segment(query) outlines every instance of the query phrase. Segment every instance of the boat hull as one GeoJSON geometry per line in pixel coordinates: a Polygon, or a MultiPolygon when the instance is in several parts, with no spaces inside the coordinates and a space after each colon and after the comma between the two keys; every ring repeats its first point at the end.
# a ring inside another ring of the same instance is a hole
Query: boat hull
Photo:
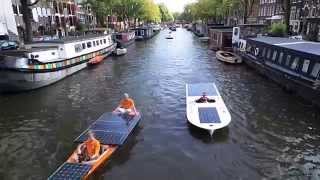
{"type": "Polygon", "coordinates": [[[1,70],[0,73],[0,86],[0,92],[2,93],[11,92],[15,92],[31,90],[36,89],[53,84],[65,78],[66,77],[71,75],[87,67],[87,63],[83,63],[72,67],[60,70],[51,72],[36,73],[30,72],[26,72],[11,70],[1,70]]]}
{"type": "Polygon", "coordinates": [[[254,69],[261,74],[275,82],[289,91],[295,93],[295,94],[318,107],[320,107],[320,89],[315,89],[311,87],[309,87],[303,84],[293,77],[285,74],[284,73],[271,68],[263,64],[263,63],[252,60],[248,57],[244,56],[243,60],[246,64],[254,69]]]}
{"type": "Polygon", "coordinates": [[[225,51],[218,51],[217,50],[216,55],[217,60],[227,63],[234,64],[238,64],[242,63],[242,58],[239,56],[233,53],[225,51]],[[225,55],[227,54],[228,56],[225,55]]]}
{"type": "MultiPolygon", "coordinates": [[[[89,59],[84,59],[79,62],[72,65],[67,66],[63,68],[53,69],[29,69],[11,68],[13,67],[8,68],[2,65],[0,69],[0,93],[16,92],[25,91],[36,89],[50,85],[59,81],[87,67],[87,62],[88,64],[89,59]]],[[[97,55],[96,57],[100,56],[101,57],[105,57],[109,55],[115,50],[116,44],[114,44],[107,48],[109,50],[102,55],[97,55]]],[[[12,62],[16,61],[12,58],[12,62]]],[[[71,62],[70,60],[66,60],[67,61],[71,62]]],[[[7,63],[2,63],[5,64],[7,63]]]]}
{"type": "Polygon", "coordinates": [[[214,83],[204,83],[200,84],[186,84],[186,114],[188,122],[194,126],[208,131],[208,133],[212,136],[215,130],[223,128],[229,125],[231,121],[231,116],[228,110],[214,83]],[[211,103],[200,103],[196,102],[201,96],[202,92],[206,92],[209,99],[214,99],[215,101],[211,103]],[[198,90],[197,94],[194,93],[194,88],[195,86],[198,90]],[[211,118],[205,118],[209,116],[211,118]]]}

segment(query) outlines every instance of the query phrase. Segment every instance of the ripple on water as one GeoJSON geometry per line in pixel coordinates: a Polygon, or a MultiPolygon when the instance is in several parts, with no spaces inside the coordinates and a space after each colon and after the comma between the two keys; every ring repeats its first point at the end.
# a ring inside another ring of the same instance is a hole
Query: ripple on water
{"type": "Polygon", "coordinates": [[[320,142],[320,111],[311,108],[294,96],[284,92],[275,84],[244,65],[232,66],[219,62],[214,58],[215,54],[190,33],[184,30],[179,29],[174,33],[175,39],[171,41],[165,40],[166,30],[147,42],[137,42],[128,48],[128,54],[120,57],[109,57],[100,65],[86,69],[51,86],[34,91],[10,95],[0,95],[0,179],[44,179],[58,167],[65,160],[75,147],[71,142],[76,137],[104,112],[109,111],[116,107],[123,93],[128,92],[134,98],[143,118],[137,130],[102,172],[102,178],[119,180],[138,179],[223,179],[319,179],[320,158],[318,149],[320,142]],[[207,132],[199,130],[187,123],[185,112],[185,83],[215,82],[232,115],[232,122],[229,127],[215,132],[213,140],[207,136],[207,132]]]}

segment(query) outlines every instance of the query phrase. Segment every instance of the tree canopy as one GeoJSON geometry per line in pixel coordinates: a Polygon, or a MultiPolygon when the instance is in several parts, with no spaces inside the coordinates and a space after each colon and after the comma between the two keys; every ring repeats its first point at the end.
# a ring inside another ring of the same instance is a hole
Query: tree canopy
{"type": "Polygon", "coordinates": [[[197,2],[186,5],[183,12],[180,19],[182,19],[186,21],[192,21],[201,20],[206,21],[211,20],[222,19],[229,16],[231,12],[236,10],[240,12],[239,15],[243,18],[245,23],[249,11],[250,12],[252,10],[252,6],[255,1],[258,1],[256,0],[198,0],[197,2]]]}
{"type": "Polygon", "coordinates": [[[173,16],[166,6],[165,4],[161,3],[158,5],[159,7],[161,18],[161,22],[168,22],[173,21],[173,16]]]}
{"type": "Polygon", "coordinates": [[[93,9],[96,14],[99,24],[102,25],[108,15],[114,15],[118,17],[122,21],[127,22],[134,19],[135,20],[137,19],[148,22],[152,22],[169,21],[172,16],[171,15],[167,8],[164,4],[157,5],[153,0],[86,0],[85,4],[90,4],[93,8],[93,9]]]}

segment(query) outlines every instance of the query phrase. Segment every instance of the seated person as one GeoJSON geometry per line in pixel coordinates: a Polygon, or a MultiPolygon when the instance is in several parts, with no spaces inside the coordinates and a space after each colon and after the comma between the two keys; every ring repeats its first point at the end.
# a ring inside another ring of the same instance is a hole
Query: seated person
{"type": "Polygon", "coordinates": [[[121,115],[127,115],[134,116],[138,114],[138,112],[136,110],[134,102],[130,97],[129,99],[129,96],[126,92],[124,95],[124,99],[122,100],[121,101],[119,105],[113,112],[113,113],[121,115]]]}
{"type": "Polygon", "coordinates": [[[89,131],[88,134],[88,139],[84,142],[78,146],[77,150],[77,154],[75,158],[73,159],[78,163],[92,164],[99,158],[100,154],[100,150],[101,146],[99,141],[95,138],[94,133],[91,131],[89,131]]]}
{"type": "Polygon", "coordinates": [[[203,94],[197,101],[196,99],[196,103],[208,103],[206,102],[210,103],[214,103],[216,101],[213,99],[209,99],[206,94],[206,92],[203,92],[203,94]]]}

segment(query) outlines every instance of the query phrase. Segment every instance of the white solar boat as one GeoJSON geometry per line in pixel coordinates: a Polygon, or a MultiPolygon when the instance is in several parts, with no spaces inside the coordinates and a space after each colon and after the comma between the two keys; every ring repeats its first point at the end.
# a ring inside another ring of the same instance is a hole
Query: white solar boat
{"type": "Polygon", "coordinates": [[[212,136],[215,130],[228,126],[231,121],[231,116],[215,84],[213,83],[200,83],[196,84],[186,84],[186,113],[188,122],[197,127],[207,130],[210,134],[212,136]],[[197,100],[200,99],[204,92],[208,96],[206,97],[215,102],[210,102],[198,103],[197,100]]]}

